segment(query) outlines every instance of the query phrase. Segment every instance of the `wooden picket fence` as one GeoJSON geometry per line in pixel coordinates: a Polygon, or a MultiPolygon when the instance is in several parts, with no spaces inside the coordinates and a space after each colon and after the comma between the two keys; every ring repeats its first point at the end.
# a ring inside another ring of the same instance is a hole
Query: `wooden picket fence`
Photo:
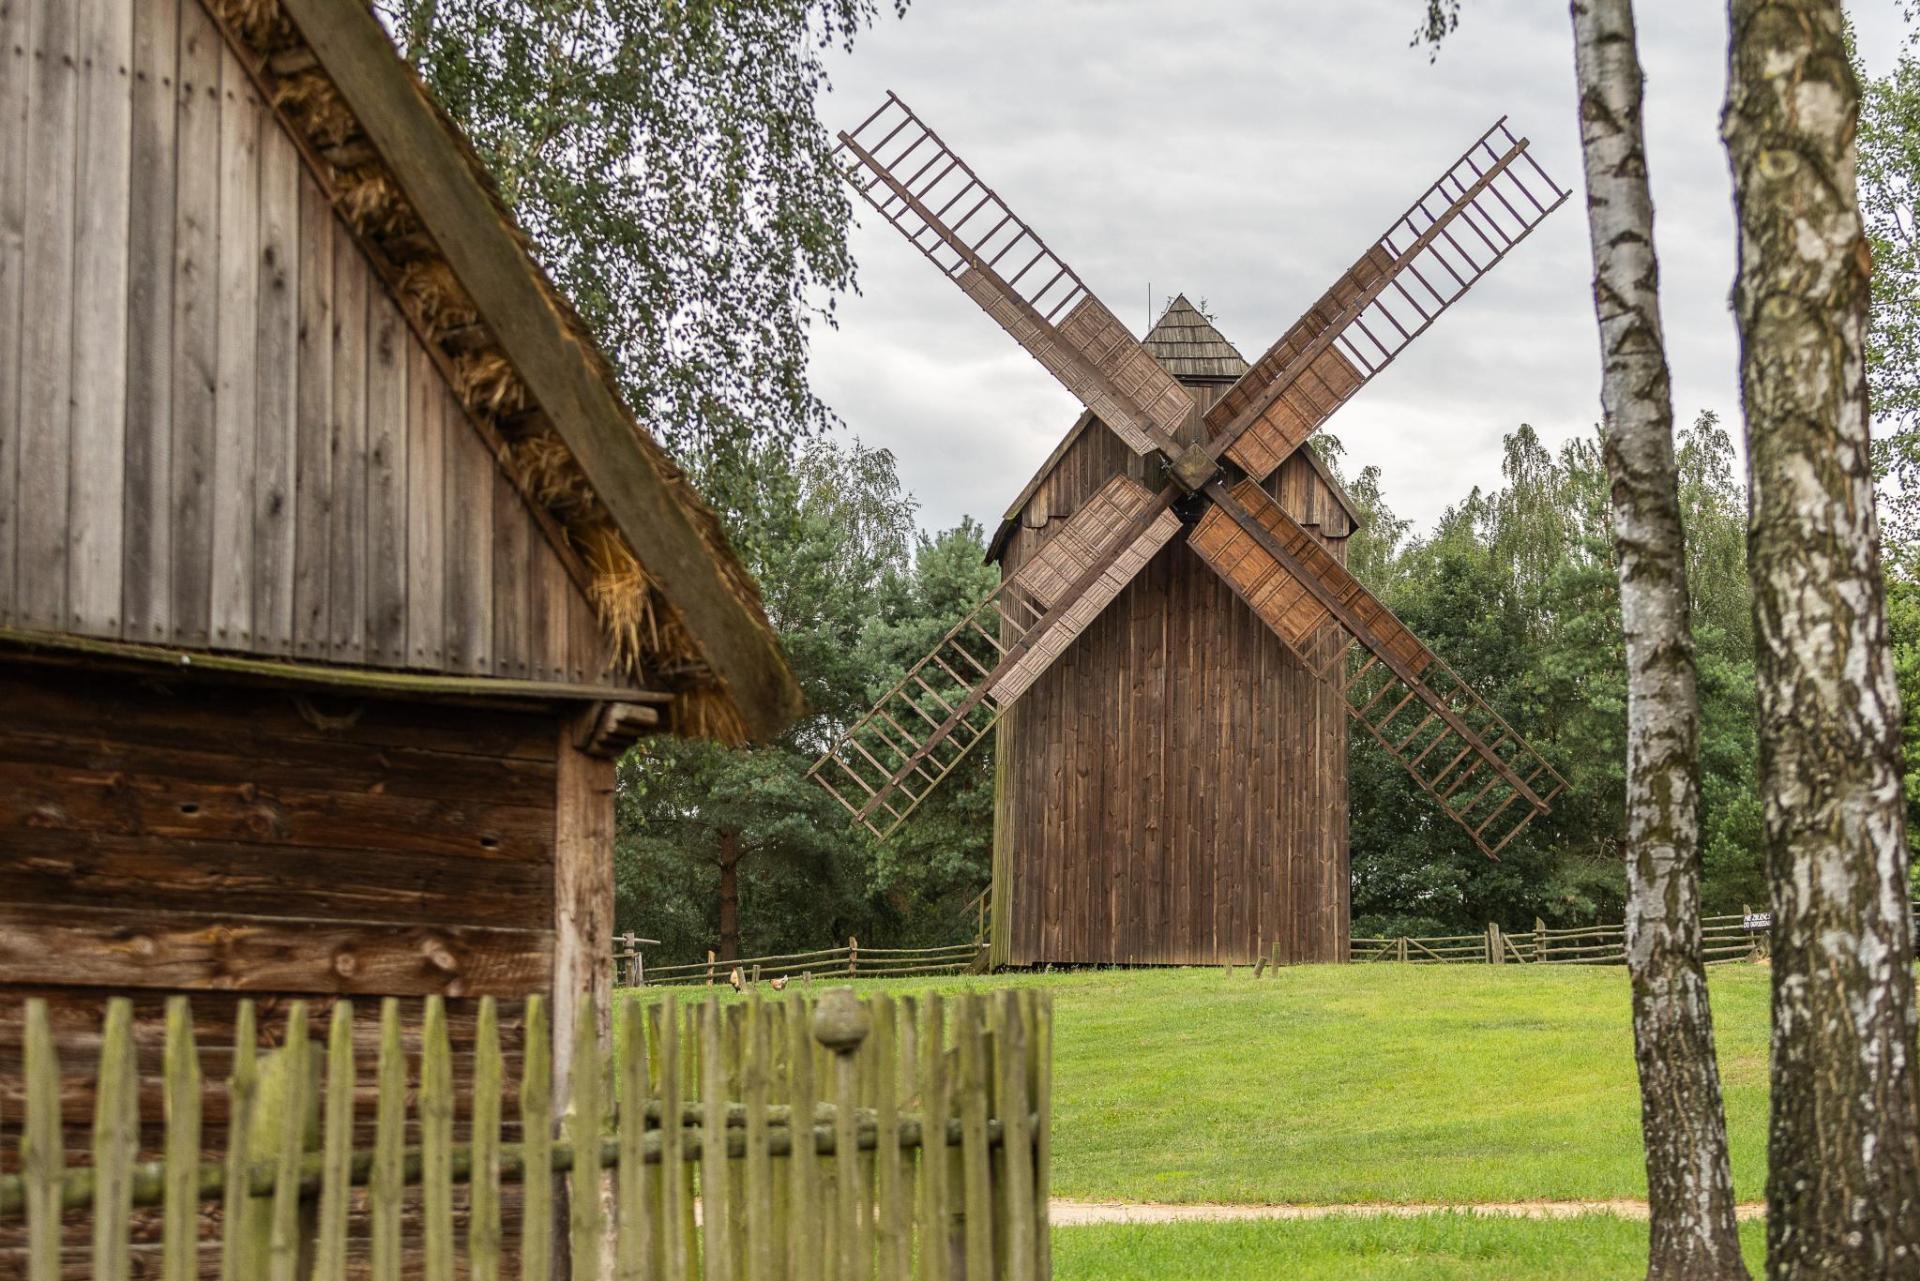
{"type": "Polygon", "coordinates": [[[293,1002],[270,1052],[261,1056],[252,1006],[240,1005],[221,1152],[203,1149],[201,1061],[187,999],[169,1002],[165,1027],[163,1156],[139,1160],[140,1099],[131,1002],[114,998],[105,1009],[89,1150],[63,1151],[61,1069],[45,1002],[24,1003],[24,1115],[0,1116],[0,1139],[18,1133],[19,1173],[0,1175],[0,1229],[25,1217],[25,1267],[0,1272],[41,1281],[73,1275],[186,1279],[216,1274],[227,1281],[342,1281],[351,1274],[389,1281],[405,1276],[495,1281],[502,1276],[735,1281],[889,1279],[1044,1281],[1050,1274],[1048,1220],[1051,1007],[1047,995],[1023,991],[858,1001],[843,987],[814,1000],[616,1001],[612,1053],[586,1010],[570,1051],[571,1105],[556,1117],[548,1012],[530,997],[518,1083],[508,1081],[495,1002],[481,1000],[468,1078],[458,1082],[443,1002],[427,998],[418,1061],[406,1062],[398,1001],[381,1006],[372,1148],[354,1147],[356,1063],[351,1003],[334,1003],[324,1049],[309,1040],[307,1005],[293,1002]],[[519,1142],[503,1142],[502,1100],[517,1101],[519,1142]],[[160,1245],[130,1270],[135,1238],[160,1245]],[[503,1215],[503,1188],[517,1189],[518,1215],[503,1215]],[[138,1216],[159,1230],[135,1234],[138,1216]]]}
{"type": "MultiPolygon", "coordinates": [[[[1467,963],[1524,963],[1584,965],[1616,965],[1625,964],[1625,926],[1619,923],[1549,930],[1539,919],[1531,931],[1505,931],[1495,922],[1479,933],[1424,937],[1352,938],[1349,958],[1356,962],[1395,961],[1414,964],[1467,963]]],[[[1708,962],[1750,960],[1765,955],[1768,940],[1764,930],[1748,930],[1745,913],[1702,917],[1703,955],[1708,962]]]]}
{"type": "Polygon", "coordinates": [[[791,954],[747,957],[729,961],[719,959],[710,950],[705,961],[643,967],[636,945],[615,952],[616,975],[628,986],[727,985],[737,969],[743,986],[774,980],[840,981],[849,979],[928,977],[976,971],[984,968],[987,946],[984,941],[929,948],[870,948],[852,937],[845,946],[791,954]]]}

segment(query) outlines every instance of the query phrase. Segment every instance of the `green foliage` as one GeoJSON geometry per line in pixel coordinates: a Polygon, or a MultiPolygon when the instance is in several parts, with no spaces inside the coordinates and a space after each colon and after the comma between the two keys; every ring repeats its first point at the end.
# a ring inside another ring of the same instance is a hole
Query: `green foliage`
{"type": "MultiPolygon", "coordinates": [[[[1436,933],[1479,928],[1490,920],[1523,929],[1537,916],[1559,925],[1620,918],[1624,905],[1625,664],[1607,513],[1607,482],[1596,436],[1576,439],[1553,455],[1528,426],[1507,437],[1501,489],[1468,495],[1425,537],[1409,540],[1364,472],[1352,492],[1388,531],[1357,534],[1349,553],[1357,574],[1569,780],[1549,819],[1537,822],[1491,863],[1374,743],[1357,734],[1351,754],[1353,900],[1356,933],[1436,933]]],[[[1703,704],[1703,843],[1709,912],[1766,899],[1760,864],[1749,603],[1744,556],[1744,498],[1734,479],[1732,441],[1711,414],[1703,414],[1677,443],[1703,704]]]]}
{"type": "Polygon", "coordinates": [[[743,955],[799,950],[857,937],[871,944],[960,941],[969,936],[963,908],[989,879],[992,761],[990,745],[971,757],[885,846],[873,840],[805,773],[835,732],[870,706],[996,582],[997,570],[985,563],[982,530],[971,522],[933,538],[915,534],[913,499],[902,493],[891,453],[819,439],[804,444],[791,463],[769,454],[737,541],[765,591],[767,609],[813,711],[776,743],[732,752],[707,743],[656,740],[631,754],[620,765],[616,878],[618,928],[662,940],[664,955],[695,958],[720,940],[720,860],[729,840],[739,850],[740,950],[743,955]]]}
{"type": "Polygon", "coordinates": [[[574,302],[619,368],[629,397],[651,428],[683,460],[699,469],[810,433],[829,418],[805,378],[809,326],[854,279],[845,237],[850,209],[814,106],[825,77],[820,55],[853,39],[877,14],[876,0],[380,0],[377,6],[445,108],[470,136],[560,287],[574,302]]]}
{"type": "Polygon", "coordinates": [[[1866,83],[1859,132],[1859,197],[1873,255],[1872,322],[1869,334],[1868,367],[1876,426],[1875,461],[1883,477],[1882,514],[1890,546],[1909,546],[1920,538],[1920,400],[1920,221],[1916,220],[1915,203],[1920,194],[1920,58],[1910,43],[1889,76],[1866,83]]]}

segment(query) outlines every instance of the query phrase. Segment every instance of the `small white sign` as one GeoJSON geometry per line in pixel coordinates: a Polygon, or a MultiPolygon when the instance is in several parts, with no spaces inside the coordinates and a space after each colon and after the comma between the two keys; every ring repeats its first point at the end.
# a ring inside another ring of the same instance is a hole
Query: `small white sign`
{"type": "Polygon", "coordinates": [[[1764,913],[1748,913],[1743,915],[1743,927],[1746,932],[1756,933],[1770,931],[1773,919],[1772,912],[1764,913]]]}

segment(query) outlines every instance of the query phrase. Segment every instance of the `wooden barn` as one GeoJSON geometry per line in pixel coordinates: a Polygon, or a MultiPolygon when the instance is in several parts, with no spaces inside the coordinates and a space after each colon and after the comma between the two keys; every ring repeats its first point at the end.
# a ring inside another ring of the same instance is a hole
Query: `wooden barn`
{"type": "MultiPolygon", "coordinates": [[[[446,996],[457,1048],[481,996],[501,997],[506,1024],[528,994],[550,994],[556,1042],[567,1046],[580,995],[608,985],[614,756],[638,735],[665,732],[740,740],[778,732],[801,704],[751,582],[705,506],[622,402],[609,366],[535,262],[462,136],[439,114],[362,0],[8,0],[0,8],[0,749],[0,1133],[19,1124],[20,997],[46,995],[76,1075],[69,1152],[85,1151],[85,1069],[106,995],[136,992],[142,1071],[157,1071],[164,998],[190,992],[203,1046],[228,1044],[239,997],[261,1002],[263,1027],[291,998],[392,997],[446,996]]],[[[12,1222],[0,1230],[0,1277],[19,1262],[12,1222]]]]}
{"type": "MultiPolygon", "coordinates": [[[[1315,676],[1180,536],[1163,547],[999,722],[993,883],[996,963],[1196,964],[1277,955],[1287,963],[1346,959],[1349,892],[1346,710],[1338,690],[1315,676]]],[[[1090,411],[1083,414],[1009,507],[988,549],[1008,581],[1117,473],[1157,488],[1156,462],[1136,453],[1090,411]]],[[[1181,440],[1202,440],[1201,414],[1249,368],[1239,353],[1183,295],[1169,306],[1142,344],[1196,401],[1181,440]]],[[[1302,449],[1271,474],[1264,487],[1341,562],[1357,519],[1350,500],[1310,449],[1302,449]]]]}

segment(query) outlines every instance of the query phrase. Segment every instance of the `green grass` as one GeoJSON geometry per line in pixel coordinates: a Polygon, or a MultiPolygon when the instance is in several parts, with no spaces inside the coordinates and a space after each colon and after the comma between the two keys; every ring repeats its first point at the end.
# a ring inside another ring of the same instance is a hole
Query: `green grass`
{"type": "MultiPolygon", "coordinates": [[[[1104,1226],[1057,1230],[1053,1235],[1056,1281],[1272,1281],[1464,1281],[1495,1277],[1505,1281],[1635,1281],[1646,1273],[1646,1224],[1601,1215],[1543,1222],[1446,1214],[1403,1219],[1342,1217],[1318,1220],[1104,1226]]],[[[1742,1244],[1755,1276],[1761,1272],[1764,1226],[1756,1222],[1743,1225],[1742,1244]]]]}
{"type": "MultiPolygon", "coordinates": [[[[1053,1191],[1064,1197],[1183,1202],[1468,1202],[1639,1197],[1645,1193],[1625,971],[1618,968],[1354,965],[1286,969],[1256,982],[1244,968],[1229,981],[1219,970],[1104,971],[1022,978],[1053,991],[1056,1015],[1053,1191]]],[[[1752,1201],[1764,1190],[1767,971],[1738,965],[1715,968],[1712,989],[1737,1195],[1752,1201]]],[[[1002,980],[860,984],[897,992],[991,984],[1002,980]]]]}

